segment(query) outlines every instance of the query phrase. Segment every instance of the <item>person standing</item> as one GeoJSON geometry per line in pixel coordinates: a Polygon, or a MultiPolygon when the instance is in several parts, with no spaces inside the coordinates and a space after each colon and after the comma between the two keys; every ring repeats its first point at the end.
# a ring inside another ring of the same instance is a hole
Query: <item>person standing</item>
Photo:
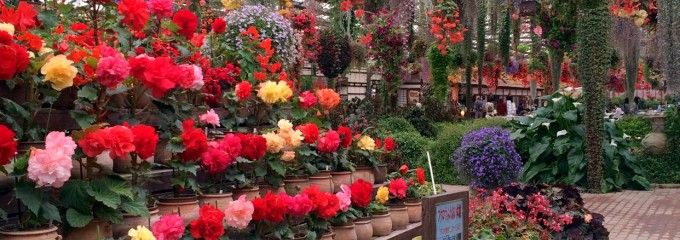
{"type": "Polygon", "coordinates": [[[483,106],[484,106],[483,102],[481,98],[481,96],[477,96],[475,101],[474,104],[475,118],[482,118],[483,116],[483,106]]]}
{"type": "Polygon", "coordinates": [[[497,106],[497,111],[499,116],[503,116],[507,115],[507,106],[504,97],[500,97],[500,101],[499,99],[497,106]]]}

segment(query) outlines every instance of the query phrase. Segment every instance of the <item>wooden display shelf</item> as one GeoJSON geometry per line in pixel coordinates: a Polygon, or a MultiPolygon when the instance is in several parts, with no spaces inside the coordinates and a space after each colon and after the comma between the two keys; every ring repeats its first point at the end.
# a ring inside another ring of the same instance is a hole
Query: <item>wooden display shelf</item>
{"type": "Polygon", "coordinates": [[[420,223],[413,223],[408,225],[406,229],[394,231],[389,235],[380,237],[374,238],[374,240],[411,240],[414,238],[422,235],[422,222],[418,222],[420,223]]]}

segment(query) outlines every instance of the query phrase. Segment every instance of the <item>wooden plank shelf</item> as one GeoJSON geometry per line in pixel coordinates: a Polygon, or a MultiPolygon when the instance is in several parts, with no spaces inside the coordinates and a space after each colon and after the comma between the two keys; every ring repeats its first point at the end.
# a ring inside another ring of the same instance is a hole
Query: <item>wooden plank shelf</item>
{"type": "Polygon", "coordinates": [[[422,222],[418,222],[420,223],[413,223],[408,225],[406,229],[394,231],[389,235],[380,237],[374,238],[374,240],[411,240],[414,238],[422,235],[422,222]]]}

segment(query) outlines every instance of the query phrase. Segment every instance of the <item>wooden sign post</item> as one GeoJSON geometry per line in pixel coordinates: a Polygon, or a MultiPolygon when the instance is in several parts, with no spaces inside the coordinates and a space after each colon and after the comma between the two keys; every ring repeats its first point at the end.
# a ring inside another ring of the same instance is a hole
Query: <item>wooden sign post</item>
{"type": "Polygon", "coordinates": [[[469,208],[469,191],[458,191],[460,192],[445,193],[437,195],[429,196],[423,198],[423,211],[422,234],[424,240],[468,240],[469,208]]]}

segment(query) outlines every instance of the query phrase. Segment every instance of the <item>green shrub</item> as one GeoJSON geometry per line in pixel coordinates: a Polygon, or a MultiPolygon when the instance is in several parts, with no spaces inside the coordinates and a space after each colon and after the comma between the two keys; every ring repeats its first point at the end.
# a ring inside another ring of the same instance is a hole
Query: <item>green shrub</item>
{"type": "Polygon", "coordinates": [[[417,129],[407,120],[405,118],[399,117],[389,117],[387,118],[381,119],[378,124],[379,129],[382,131],[394,133],[403,132],[413,132],[418,133],[417,129]]]}
{"type": "Polygon", "coordinates": [[[395,141],[399,150],[401,153],[401,157],[405,164],[413,168],[418,167],[427,168],[426,160],[423,157],[427,148],[430,144],[430,140],[422,136],[416,132],[399,132],[391,134],[391,136],[395,141]]]}
{"type": "Polygon", "coordinates": [[[615,122],[619,135],[625,134],[630,136],[631,145],[636,148],[640,148],[642,138],[643,138],[652,131],[652,126],[650,121],[640,116],[626,116],[621,119],[615,122]]]}
{"type": "Polygon", "coordinates": [[[680,184],[680,163],[677,159],[678,154],[680,154],[680,150],[674,149],[665,152],[659,155],[653,155],[648,153],[642,152],[636,155],[637,159],[646,175],[647,178],[650,182],[662,184],[673,183],[680,184]]]}
{"type": "MultiPolygon", "coordinates": [[[[436,181],[443,184],[468,184],[460,180],[455,172],[455,167],[450,159],[455,150],[460,146],[460,142],[464,135],[471,131],[480,129],[484,127],[493,127],[498,126],[502,127],[507,125],[507,120],[500,118],[493,118],[489,119],[481,119],[459,123],[455,123],[435,124],[438,131],[436,139],[432,142],[428,148],[430,153],[436,181]]],[[[421,166],[427,166],[427,159],[426,156],[422,158],[421,166]]]]}
{"type": "Polygon", "coordinates": [[[436,137],[436,131],[433,125],[431,120],[426,117],[422,108],[416,107],[409,107],[403,112],[402,116],[410,122],[417,130],[421,135],[425,137],[432,138],[436,137]]]}

